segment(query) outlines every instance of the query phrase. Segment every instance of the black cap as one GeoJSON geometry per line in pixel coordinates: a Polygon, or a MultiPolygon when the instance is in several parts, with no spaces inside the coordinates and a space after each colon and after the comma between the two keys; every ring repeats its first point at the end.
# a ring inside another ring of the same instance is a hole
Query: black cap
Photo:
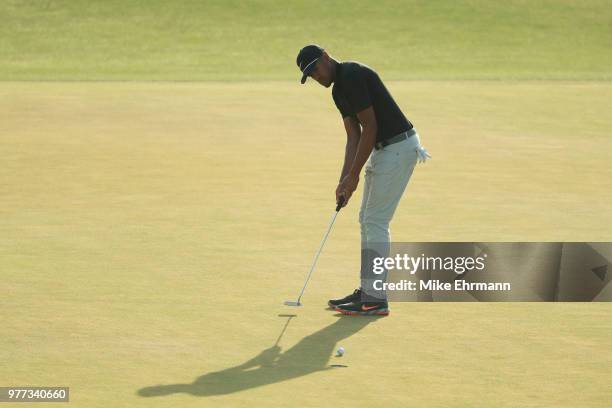
{"type": "Polygon", "coordinates": [[[316,62],[322,55],[324,50],[319,46],[315,44],[310,44],[301,49],[298,54],[296,62],[302,73],[301,83],[304,84],[308,76],[316,66],[316,62]]]}

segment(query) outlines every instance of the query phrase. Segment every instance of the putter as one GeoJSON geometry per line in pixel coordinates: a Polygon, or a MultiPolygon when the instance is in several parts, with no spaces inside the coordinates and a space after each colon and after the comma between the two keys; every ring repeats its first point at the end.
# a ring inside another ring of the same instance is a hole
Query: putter
{"type": "Polygon", "coordinates": [[[329,235],[336,218],[345,200],[343,195],[340,196],[334,213],[328,228],[325,234],[317,252],[314,259],[309,272],[307,276],[303,287],[296,301],[285,301],[283,305],[294,307],[298,307],[302,306],[301,299],[303,295],[307,285],[309,281],[323,247],[329,235]]]}

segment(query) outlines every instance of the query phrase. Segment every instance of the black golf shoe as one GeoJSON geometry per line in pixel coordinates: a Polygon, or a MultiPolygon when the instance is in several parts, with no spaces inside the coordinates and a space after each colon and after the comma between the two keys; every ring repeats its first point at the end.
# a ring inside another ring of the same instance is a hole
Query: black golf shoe
{"type": "Polygon", "coordinates": [[[355,289],[355,291],[351,294],[343,298],[339,299],[333,299],[328,301],[328,303],[329,307],[334,308],[335,308],[340,305],[358,301],[361,299],[361,289],[359,288],[360,289],[355,289]]]}
{"type": "Polygon", "coordinates": [[[389,314],[388,302],[363,302],[359,300],[345,304],[342,304],[334,308],[341,313],[347,315],[356,315],[365,316],[380,315],[385,316],[389,314]]]}

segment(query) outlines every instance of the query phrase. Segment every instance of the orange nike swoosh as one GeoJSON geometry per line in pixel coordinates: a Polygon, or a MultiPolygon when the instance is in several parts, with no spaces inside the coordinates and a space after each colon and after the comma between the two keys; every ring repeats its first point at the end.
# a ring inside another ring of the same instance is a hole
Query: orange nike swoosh
{"type": "Polygon", "coordinates": [[[362,305],[362,311],[366,311],[379,307],[376,305],[372,306],[368,306],[362,305]]]}

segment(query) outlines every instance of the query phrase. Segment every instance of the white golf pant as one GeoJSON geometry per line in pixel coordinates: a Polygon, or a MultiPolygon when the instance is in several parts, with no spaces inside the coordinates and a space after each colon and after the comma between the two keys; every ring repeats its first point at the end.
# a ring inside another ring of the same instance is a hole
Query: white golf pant
{"type": "Polygon", "coordinates": [[[400,142],[389,145],[379,150],[373,150],[365,166],[365,179],[363,197],[359,214],[359,219],[361,230],[361,239],[362,245],[367,242],[384,243],[390,243],[390,235],[389,224],[410,179],[417,161],[416,149],[420,144],[419,134],[417,133],[412,136],[400,142]]]}
{"type": "MultiPolygon", "coordinates": [[[[364,274],[365,268],[371,268],[371,253],[374,249],[376,256],[388,257],[390,242],[390,222],[410,179],[417,162],[417,154],[416,149],[421,145],[418,133],[402,141],[389,145],[379,150],[373,150],[365,166],[365,179],[362,203],[359,214],[359,219],[361,231],[361,286],[365,293],[377,298],[386,297],[386,294],[376,293],[368,289],[372,287],[372,272],[364,274]]],[[[386,271],[379,279],[386,280],[386,271]]]]}

